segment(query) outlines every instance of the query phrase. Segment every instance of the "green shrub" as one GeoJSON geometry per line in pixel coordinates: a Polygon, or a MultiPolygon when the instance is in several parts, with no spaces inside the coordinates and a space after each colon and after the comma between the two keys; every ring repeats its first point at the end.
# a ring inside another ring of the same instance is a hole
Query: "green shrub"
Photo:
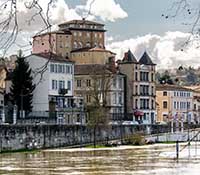
{"type": "Polygon", "coordinates": [[[126,138],[125,142],[127,143],[125,144],[136,145],[144,145],[145,143],[145,141],[142,135],[143,134],[136,133],[138,134],[134,134],[126,138]]]}

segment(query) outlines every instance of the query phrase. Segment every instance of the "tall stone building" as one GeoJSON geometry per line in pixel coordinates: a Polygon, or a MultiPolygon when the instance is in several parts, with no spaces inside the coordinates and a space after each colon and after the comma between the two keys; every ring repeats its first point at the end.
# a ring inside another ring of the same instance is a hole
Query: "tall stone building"
{"type": "Polygon", "coordinates": [[[133,120],[139,123],[143,123],[150,124],[154,123],[156,121],[155,98],[155,66],[156,66],[152,61],[148,54],[145,52],[139,60],[138,62],[136,58],[135,58],[131,51],[129,49],[129,51],[125,53],[123,60],[118,62],[118,64],[120,72],[126,75],[125,90],[126,88],[125,97],[125,105],[126,103],[125,111],[126,115],[131,115],[133,118],[133,120]]]}
{"type": "Polygon", "coordinates": [[[106,30],[104,28],[104,24],[99,23],[82,19],[84,20],[76,20],[68,21],[64,23],[58,25],[59,29],[55,31],[34,36],[33,39],[33,48],[32,50],[33,54],[51,52],[60,56],[70,58],[78,64],[106,64],[109,58],[115,56],[115,54],[105,49],[105,34],[106,30]]]}

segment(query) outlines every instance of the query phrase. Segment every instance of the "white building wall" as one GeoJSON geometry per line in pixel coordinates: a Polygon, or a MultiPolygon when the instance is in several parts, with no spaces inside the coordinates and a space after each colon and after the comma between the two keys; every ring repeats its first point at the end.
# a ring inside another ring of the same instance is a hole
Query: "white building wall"
{"type": "Polygon", "coordinates": [[[39,74],[35,75],[34,73],[38,68],[44,66],[47,61],[47,60],[38,56],[34,55],[31,55],[26,58],[26,59],[29,63],[29,65],[33,72],[33,78],[34,76],[33,83],[36,84],[36,87],[33,93],[33,111],[48,111],[49,109],[48,95],[49,79],[49,74],[48,70],[45,71],[43,75],[42,81],[39,84],[40,77],[41,79],[41,74],[39,74]]]}

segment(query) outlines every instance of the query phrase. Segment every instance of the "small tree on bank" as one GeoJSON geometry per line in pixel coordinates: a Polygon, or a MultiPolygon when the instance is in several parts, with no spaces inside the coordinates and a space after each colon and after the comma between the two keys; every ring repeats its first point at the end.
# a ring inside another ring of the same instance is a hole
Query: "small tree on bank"
{"type": "Polygon", "coordinates": [[[35,89],[35,85],[33,83],[33,78],[31,75],[31,70],[28,63],[22,55],[22,53],[20,50],[18,57],[17,56],[16,66],[13,72],[13,75],[11,81],[12,81],[11,92],[11,96],[13,104],[16,104],[18,109],[18,111],[23,110],[27,112],[31,112],[32,110],[32,106],[33,90],[35,89]]]}

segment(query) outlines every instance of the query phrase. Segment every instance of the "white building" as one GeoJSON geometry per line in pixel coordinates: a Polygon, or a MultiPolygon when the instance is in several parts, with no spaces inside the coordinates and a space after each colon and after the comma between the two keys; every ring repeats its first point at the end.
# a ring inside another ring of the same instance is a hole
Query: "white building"
{"type": "Polygon", "coordinates": [[[33,111],[58,111],[71,107],[73,94],[74,64],[74,62],[73,62],[68,59],[52,54],[47,53],[43,53],[41,54],[33,54],[29,56],[26,57],[26,59],[29,63],[30,68],[32,69],[34,81],[34,84],[36,84],[36,87],[33,93],[33,111]],[[39,71],[44,70],[44,73],[39,71]]]}

